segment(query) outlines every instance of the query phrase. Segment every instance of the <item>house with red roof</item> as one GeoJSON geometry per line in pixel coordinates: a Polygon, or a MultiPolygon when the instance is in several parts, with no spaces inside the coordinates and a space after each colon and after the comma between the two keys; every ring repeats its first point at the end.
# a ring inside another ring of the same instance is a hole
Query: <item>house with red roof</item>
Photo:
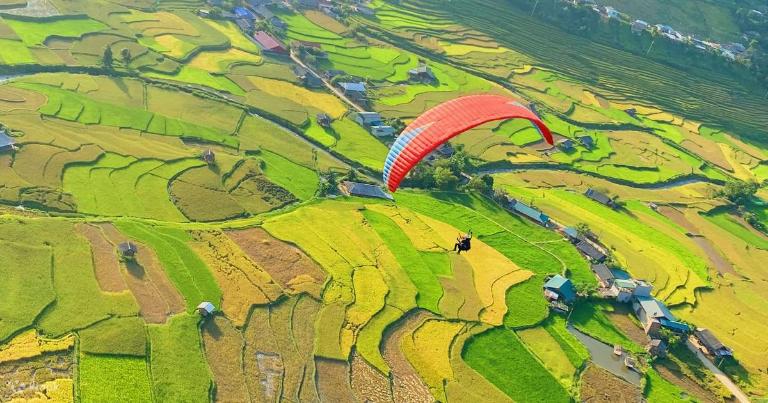
{"type": "Polygon", "coordinates": [[[286,47],[271,35],[264,31],[258,31],[254,33],[254,39],[264,52],[283,53],[287,53],[286,47]]]}

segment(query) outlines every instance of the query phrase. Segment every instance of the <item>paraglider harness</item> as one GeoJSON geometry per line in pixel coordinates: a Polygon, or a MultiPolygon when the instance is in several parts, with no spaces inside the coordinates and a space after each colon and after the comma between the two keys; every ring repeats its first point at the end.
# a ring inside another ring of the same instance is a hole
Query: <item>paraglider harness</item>
{"type": "Polygon", "coordinates": [[[472,232],[471,230],[465,235],[461,235],[458,237],[453,250],[459,254],[463,251],[469,251],[471,248],[471,244],[472,232]]]}

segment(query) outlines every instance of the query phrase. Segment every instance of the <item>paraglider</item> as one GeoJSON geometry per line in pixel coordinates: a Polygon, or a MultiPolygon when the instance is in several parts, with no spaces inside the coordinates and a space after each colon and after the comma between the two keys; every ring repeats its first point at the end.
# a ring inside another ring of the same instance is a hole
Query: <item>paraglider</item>
{"type": "Polygon", "coordinates": [[[459,235],[452,251],[456,251],[458,255],[463,251],[469,251],[471,248],[472,231],[471,230],[465,235],[459,235]]]}
{"type": "Polygon", "coordinates": [[[457,98],[439,105],[427,111],[408,125],[392,146],[385,162],[383,178],[389,190],[394,192],[411,169],[437,148],[452,138],[482,124],[493,121],[515,118],[523,118],[532,122],[548,144],[553,145],[554,141],[550,131],[537,115],[516,101],[499,95],[474,95],[457,98]]]}

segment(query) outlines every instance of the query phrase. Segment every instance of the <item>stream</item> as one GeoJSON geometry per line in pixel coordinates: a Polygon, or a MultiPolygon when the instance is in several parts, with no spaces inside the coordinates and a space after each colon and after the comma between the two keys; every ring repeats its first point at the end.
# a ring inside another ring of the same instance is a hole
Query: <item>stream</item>
{"type": "Polygon", "coordinates": [[[568,326],[568,330],[586,346],[590,353],[591,359],[594,364],[599,366],[627,381],[637,386],[641,384],[642,375],[635,371],[627,368],[624,364],[624,359],[626,353],[620,357],[614,354],[613,347],[606,344],[576,329],[572,326],[568,326]]]}

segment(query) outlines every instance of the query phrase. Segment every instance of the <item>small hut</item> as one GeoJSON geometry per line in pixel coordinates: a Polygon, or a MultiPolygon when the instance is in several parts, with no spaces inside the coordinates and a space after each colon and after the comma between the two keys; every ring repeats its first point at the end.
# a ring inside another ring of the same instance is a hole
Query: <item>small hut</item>
{"type": "Polygon", "coordinates": [[[133,259],[138,251],[138,250],[135,244],[129,241],[127,241],[119,244],[117,248],[119,253],[122,258],[127,259],[133,259]]]}
{"type": "Polygon", "coordinates": [[[215,311],[215,306],[210,302],[206,301],[201,303],[197,306],[196,310],[202,317],[206,317],[210,315],[215,311]]]}
{"type": "Polygon", "coordinates": [[[331,126],[332,120],[332,119],[328,114],[324,113],[318,113],[316,116],[316,120],[318,124],[322,127],[327,128],[331,126]]]}
{"type": "Polygon", "coordinates": [[[215,154],[211,149],[207,149],[201,154],[201,159],[209,165],[213,165],[215,162],[215,154]]]}

